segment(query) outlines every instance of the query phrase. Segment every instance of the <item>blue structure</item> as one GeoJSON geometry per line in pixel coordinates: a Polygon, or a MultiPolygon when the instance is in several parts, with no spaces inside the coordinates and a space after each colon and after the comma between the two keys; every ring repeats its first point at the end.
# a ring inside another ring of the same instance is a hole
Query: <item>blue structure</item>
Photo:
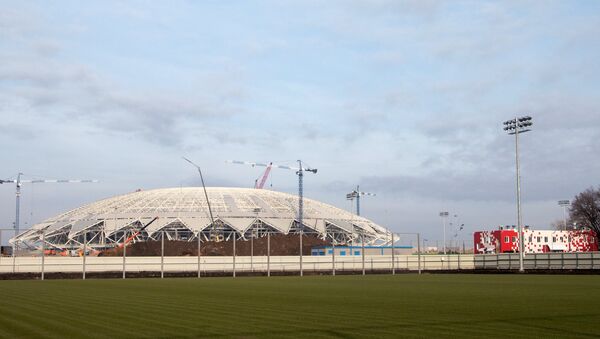
{"type": "MultiPolygon", "coordinates": [[[[335,254],[341,256],[358,256],[362,255],[362,246],[319,246],[311,248],[311,255],[316,256],[332,255],[334,247],[336,252],[335,254]]],[[[413,250],[413,246],[405,246],[397,245],[393,247],[391,246],[364,246],[365,255],[391,255],[393,249],[396,254],[410,254],[413,250]]]]}

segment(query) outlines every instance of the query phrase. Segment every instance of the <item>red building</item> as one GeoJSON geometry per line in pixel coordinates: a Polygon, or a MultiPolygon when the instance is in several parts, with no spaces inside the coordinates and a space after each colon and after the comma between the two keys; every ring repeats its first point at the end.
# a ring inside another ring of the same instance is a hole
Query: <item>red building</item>
{"type": "MultiPolygon", "coordinates": [[[[542,230],[537,231],[526,227],[523,231],[524,239],[525,253],[569,252],[583,252],[598,251],[598,240],[594,231],[590,230],[568,230],[564,231],[542,230]]],[[[519,235],[516,227],[505,226],[493,231],[479,231],[474,233],[474,254],[499,253],[514,253],[518,252],[519,235]]]]}

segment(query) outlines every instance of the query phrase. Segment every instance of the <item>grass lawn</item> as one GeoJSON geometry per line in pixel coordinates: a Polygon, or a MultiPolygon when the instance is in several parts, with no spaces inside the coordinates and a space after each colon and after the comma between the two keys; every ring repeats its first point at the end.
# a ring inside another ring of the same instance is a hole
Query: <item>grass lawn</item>
{"type": "Polygon", "coordinates": [[[403,337],[600,337],[600,276],[550,275],[433,274],[403,275],[274,277],[138,279],[118,280],[85,280],[0,281],[0,337],[49,337],[62,338],[161,337],[165,338],[184,337],[403,337]]]}

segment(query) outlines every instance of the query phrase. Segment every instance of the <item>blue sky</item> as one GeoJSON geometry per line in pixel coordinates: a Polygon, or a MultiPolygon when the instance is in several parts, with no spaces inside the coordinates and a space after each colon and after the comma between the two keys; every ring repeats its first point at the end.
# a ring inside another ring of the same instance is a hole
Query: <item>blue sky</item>
{"type": "MultiPolygon", "coordinates": [[[[398,232],[420,231],[431,241],[441,238],[440,210],[449,210],[467,225],[459,238],[468,240],[472,231],[500,224],[514,224],[514,141],[502,132],[502,121],[522,113],[534,116],[534,130],[522,138],[524,222],[542,229],[563,215],[555,201],[570,198],[583,189],[599,184],[600,116],[599,108],[600,4],[596,1],[526,1],[504,2],[472,1],[202,1],[139,2],[135,1],[0,2],[0,113],[1,177],[10,178],[20,171],[34,178],[97,178],[102,182],[94,185],[40,185],[24,188],[22,219],[30,224],[88,202],[133,190],[198,184],[195,171],[179,158],[184,154],[203,166],[209,186],[251,186],[261,170],[224,163],[227,159],[289,163],[301,158],[320,172],[306,177],[306,196],[349,209],[345,196],[356,184],[378,196],[363,200],[363,215],[398,232]]],[[[14,186],[0,186],[0,224],[9,228],[14,218],[14,186]]],[[[293,172],[273,171],[272,189],[295,193],[297,180],[293,172]]]]}

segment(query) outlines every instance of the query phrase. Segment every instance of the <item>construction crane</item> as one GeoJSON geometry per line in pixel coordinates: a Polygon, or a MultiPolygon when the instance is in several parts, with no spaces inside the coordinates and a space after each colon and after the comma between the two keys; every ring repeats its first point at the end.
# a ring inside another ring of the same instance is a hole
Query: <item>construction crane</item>
{"type": "Polygon", "coordinates": [[[151,224],[159,218],[158,216],[157,216],[147,223],[141,228],[135,232],[130,236],[128,238],[124,239],[123,243],[119,244],[118,247],[121,248],[126,246],[131,242],[142,232],[151,224]]]}
{"type": "Polygon", "coordinates": [[[360,215],[360,197],[363,196],[376,196],[376,194],[372,193],[365,192],[361,192],[358,185],[357,185],[356,189],[346,195],[347,200],[352,200],[356,199],[356,213],[359,217],[360,215]]]}
{"type": "Polygon", "coordinates": [[[256,179],[254,189],[263,189],[270,172],[273,167],[277,168],[292,169],[290,166],[275,165],[271,162],[267,164],[263,163],[250,162],[244,161],[231,160],[227,160],[226,162],[236,164],[249,165],[253,167],[266,167],[266,168],[262,176],[256,179]]]}
{"type": "Polygon", "coordinates": [[[300,235],[299,239],[300,243],[300,275],[303,275],[302,264],[302,253],[303,217],[303,180],[304,172],[310,172],[316,174],[317,170],[316,168],[304,167],[301,160],[297,160],[298,164],[298,167],[294,167],[282,165],[276,165],[272,163],[268,164],[250,162],[240,161],[231,160],[226,162],[237,164],[242,164],[254,166],[259,166],[292,170],[294,170],[298,176],[298,194],[299,198],[298,203],[298,232],[300,235]]]}
{"type": "Polygon", "coordinates": [[[255,189],[263,189],[270,172],[272,167],[272,161],[266,168],[260,180],[258,179],[255,180],[255,189]]]}
{"type": "MultiPolygon", "coordinates": [[[[211,240],[215,240],[216,239],[215,228],[214,220],[210,203],[207,193],[200,166],[196,165],[195,163],[188,159],[184,157],[182,157],[183,159],[192,165],[196,167],[200,176],[203,189],[208,208],[212,227],[210,236],[211,240]]],[[[200,237],[200,230],[198,233],[198,240],[200,237]]]]}
{"type": "Polygon", "coordinates": [[[15,236],[19,234],[20,222],[20,205],[21,187],[23,183],[97,183],[99,180],[89,180],[55,179],[25,180],[21,180],[21,176],[25,174],[21,173],[18,173],[16,180],[0,180],[0,184],[11,183],[16,183],[16,213],[14,226],[15,232],[15,236]]]}
{"type": "Polygon", "coordinates": [[[298,216],[298,221],[300,226],[302,225],[303,213],[303,177],[305,172],[317,173],[317,169],[307,167],[303,167],[303,164],[301,160],[297,160],[298,164],[298,167],[294,167],[285,165],[278,165],[271,162],[269,164],[253,162],[232,160],[227,160],[228,163],[238,164],[263,167],[268,167],[260,182],[258,188],[262,188],[271,168],[277,168],[290,170],[294,170],[298,176],[298,193],[299,197],[298,216]]]}

